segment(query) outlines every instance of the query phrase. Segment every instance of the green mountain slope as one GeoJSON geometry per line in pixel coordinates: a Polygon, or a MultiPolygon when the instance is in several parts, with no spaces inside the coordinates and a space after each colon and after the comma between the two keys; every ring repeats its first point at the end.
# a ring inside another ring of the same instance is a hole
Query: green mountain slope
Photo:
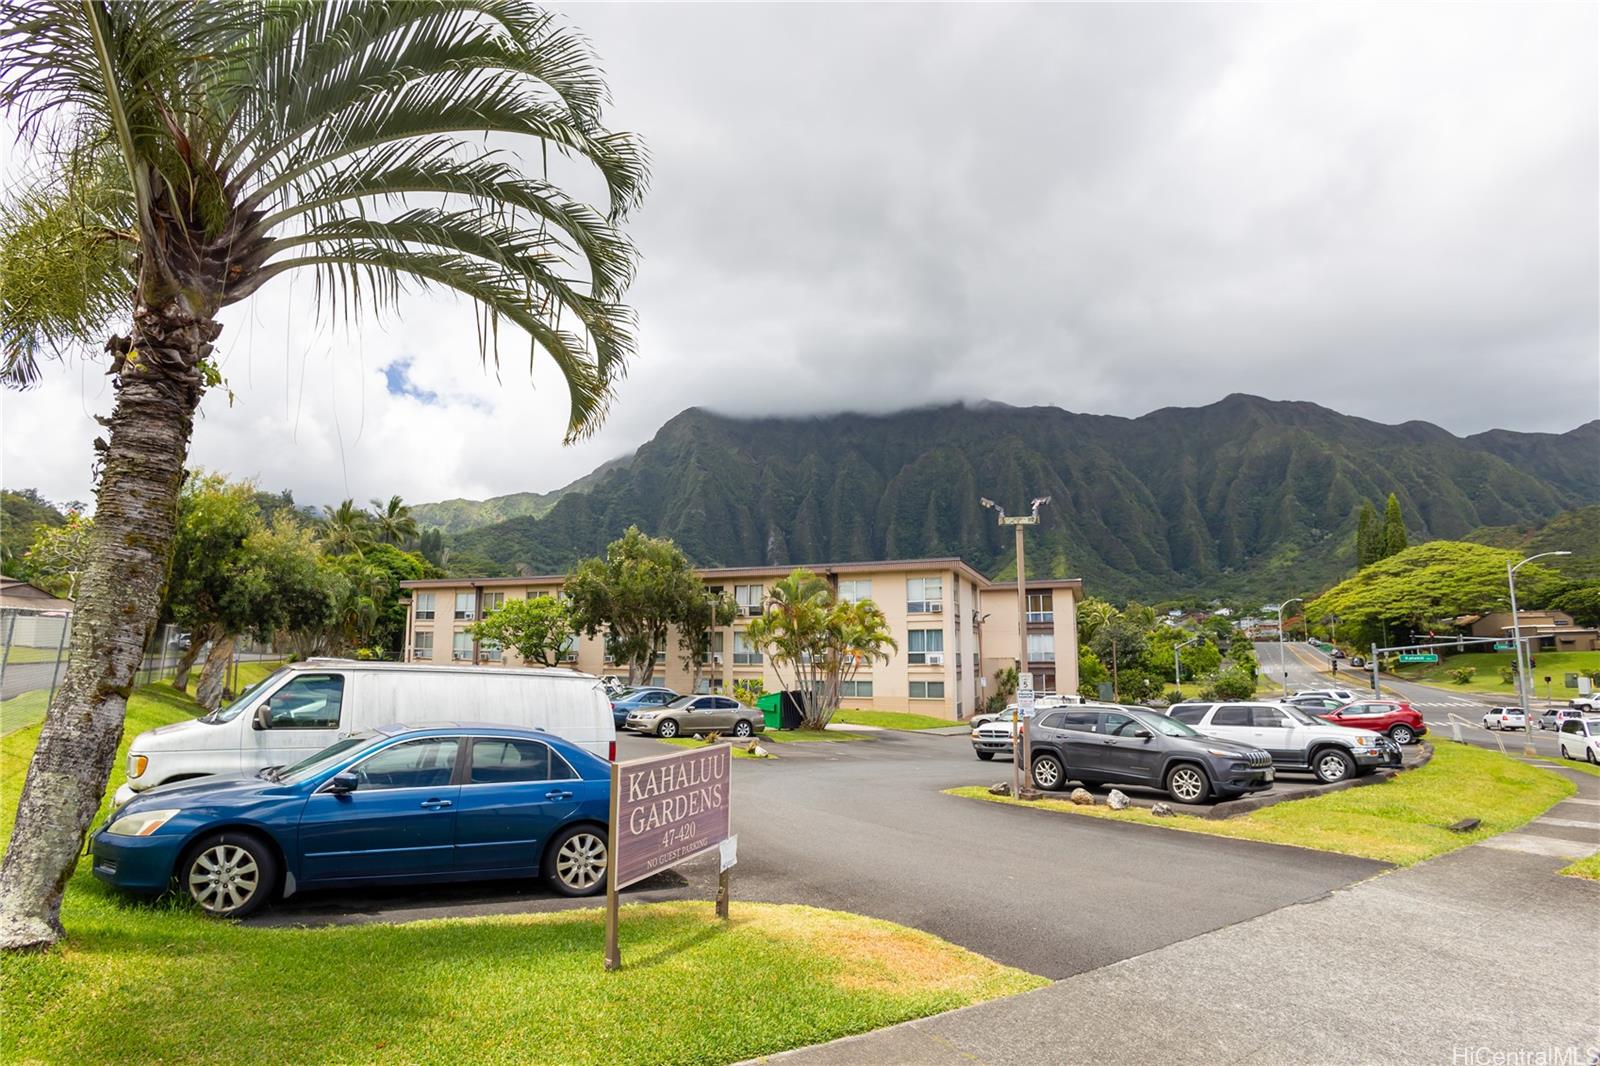
{"type": "Polygon", "coordinates": [[[742,420],[691,409],[670,420],[631,460],[585,492],[570,492],[540,517],[522,516],[458,534],[455,549],[492,560],[501,570],[564,571],[579,557],[598,552],[630,523],[675,540],[702,565],[772,564],[956,554],[993,574],[1009,573],[1012,542],[977,501],[986,495],[1018,510],[1035,495],[1052,495],[1043,526],[1029,533],[1029,574],[1083,576],[1098,594],[1157,598],[1193,592],[1292,595],[1324,587],[1353,566],[1353,525],[1359,502],[1397,492],[1414,540],[1461,536],[1481,527],[1545,521],[1561,511],[1600,499],[1600,421],[1559,436],[1497,432],[1463,439],[1424,422],[1385,426],[1317,406],[1234,395],[1204,408],[1166,408],[1135,419],[1070,413],[1056,408],[944,407],[888,415],[742,420]]]}
{"type": "Polygon", "coordinates": [[[1600,504],[1560,513],[1545,523],[1484,527],[1469,534],[1463,539],[1496,547],[1519,549],[1528,555],[1559,550],[1572,552],[1571,556],[1546,558],[1540,562],[1570,578],[1581,580],[1600,580],[1600,504]]]}
{"type": "Polygon", "coordinates": [[[456,533],[519,517],[539,517],[547,513],[561,498],[570,493],[587,491],[613,469],[624,469],[633,457],[629,456],[609,461],[583,477],[563,487],[547,493],[520,492],[494,497],[481,501],[458,498],[436,502],[412,505],[411,512],[421,528],[437,528],[446,533],[456,533]]]}

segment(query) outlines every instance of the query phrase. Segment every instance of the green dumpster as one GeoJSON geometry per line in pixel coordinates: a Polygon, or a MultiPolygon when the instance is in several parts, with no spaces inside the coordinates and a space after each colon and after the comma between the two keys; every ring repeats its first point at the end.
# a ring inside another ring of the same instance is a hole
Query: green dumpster
{"type": "Polygon", "coordinates": [[[765,728],[771,730],[781,729],[782,702],[783,692],[774,692],[763,695],[757,699],[757,706],[763,713],[765,728]]]}

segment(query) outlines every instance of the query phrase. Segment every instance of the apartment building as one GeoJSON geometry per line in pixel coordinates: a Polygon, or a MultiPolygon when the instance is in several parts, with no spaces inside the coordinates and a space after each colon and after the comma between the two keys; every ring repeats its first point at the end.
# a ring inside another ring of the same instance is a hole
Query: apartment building
{"type": "MultiPolygon", "coordinates": [[[[954,719],[967,718],[982,706],[997,671],[1015,664],[1021,635],[1015,582],[996,584],[959,558],[812,565],[808,568],[828,580],[841,599],[870,599],[882,610],[898,647],[887,662],[864,665],[842,694],[844,707],[915,712],[954,719]]],[[[407,661],[439,663],[521,663],[516,654],[473,640],[470,625],[508,600],[560,593],[564,575],[507,578],[447,578],[403,582],[413,595],[406,637],[407,661]]],[[[794,567],[707,568],[697,571],[711,591],[731,595],[740,610],[733,624],[712,634],[712,660],[701,669],[699,689],[725,692],[738,680],[760,678],[769,692],[782,686],[770,660],[746,636],[749,620],[762,612],[770,587],[794,567]]],[[[1028,583],[1027,629],[1028,661],[1037,691],[1077,691],[1076,604],[1083,594],[1080,578],[1028,583]]],[[[652,680],[686,693],[696,686],[673,632],[658,650],[652,680]]],[[[602,638],[578,637],[563,659],[575,669],[592,674],[621,673],[624,667],[609,660],[602,638]]]]}

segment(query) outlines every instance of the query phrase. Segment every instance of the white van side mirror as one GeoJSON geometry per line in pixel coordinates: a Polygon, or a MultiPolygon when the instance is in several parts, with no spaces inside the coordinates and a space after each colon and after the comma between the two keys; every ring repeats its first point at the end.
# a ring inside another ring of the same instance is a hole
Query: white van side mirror
{"type": "Polygon", "coordinates": [[[268,703],[264,701],[257,709],[255,713],[254,728],[260,730],[266,730],[271,728],[271,716],[270,707],[268,703]]]}

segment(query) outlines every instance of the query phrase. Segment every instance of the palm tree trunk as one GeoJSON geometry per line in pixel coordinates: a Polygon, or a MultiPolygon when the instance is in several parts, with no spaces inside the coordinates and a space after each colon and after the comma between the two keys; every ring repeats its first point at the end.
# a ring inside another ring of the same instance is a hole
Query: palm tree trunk
{"type": "Polygon", "coordinates": [[[209,354],[220,327],[208,318],[189,315],[176,299],[157,308],[141,305],[136,309],[132,342],[112,340],[118,392],[107,445],[97,444],[103,460],[88,568],[76,610],[66,675],[49,709],[19,799],[14,830],[0,870],[0,948],[48,947],[63,935],[59,910],[66,884],[74,872],[87,829],[100,806],[124,726],[126,704],[157,610],[174,539],[178,499],[194,414],[203,390],[198,362],[209,354]]]}

